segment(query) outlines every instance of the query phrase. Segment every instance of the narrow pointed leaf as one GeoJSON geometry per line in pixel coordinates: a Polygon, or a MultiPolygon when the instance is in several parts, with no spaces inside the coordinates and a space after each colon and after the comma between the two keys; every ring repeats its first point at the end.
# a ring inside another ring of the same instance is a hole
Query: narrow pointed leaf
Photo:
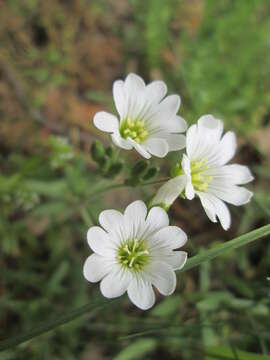
{"type": "Polygon", "coordinates": [[[198,266],[207,261],[209,261],[230,251],[246,245],[269,234],[270,234],[270,224],[264,226],[245,234],[238,237],[232,240],[226,242],[204,251],[199,254],[188,259],[184,267],[181,271],[186,271],[198,266]]]}

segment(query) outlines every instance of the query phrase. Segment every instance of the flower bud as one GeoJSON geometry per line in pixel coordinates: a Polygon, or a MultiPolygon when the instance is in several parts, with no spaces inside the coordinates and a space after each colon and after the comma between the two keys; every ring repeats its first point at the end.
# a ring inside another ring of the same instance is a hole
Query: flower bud
{"type": "Polygon", "coordinates": [[[114,154],[115,150],[114,150],[113,146],[109,145],[106,149],[105,152],[108,157],[112,158],[114,154]]]}
{"type": "Polygon", "coordinates": [[[144,175],[142,179],[145,181],[149,180],[155,177],[158,173],[160,169],[158,168],[160,167],[150,167],[147,171],[145,175],[144,175]]]}
{"type": "Polygon", "coordinates": [[[140,176],[144,174],[148,166],[148,164],[147,162],[143,160],[139,160],[138,163],[137,161],[131,171],[131,176],[139,177],[140,176]]]}
{"type": "Polygon", "coordinates": [[[122,161],[118,161],[118,162],[113,163],[110,167],[107,173],[106,172],[106,176],[111,177],[117,176],[122,170],[123,168],[124,163],[122,161]]]}
{"type": "Polygon", "coordinates": [[[104,149],[103,145],[100,141],[96,140],[97,141],[94,141],[91,147],[91,155],[94,161],[100,164],[103,162],[104,162],[104,149]]]}

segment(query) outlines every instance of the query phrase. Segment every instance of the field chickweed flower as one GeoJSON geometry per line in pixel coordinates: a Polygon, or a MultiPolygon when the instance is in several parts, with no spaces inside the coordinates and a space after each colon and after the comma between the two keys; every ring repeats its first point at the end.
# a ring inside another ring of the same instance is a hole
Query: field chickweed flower
{"type": "Polygon", "coordinates": [[[142,78],[135,74],[131,73],[126,77],[125,81],[119,80],[115,81],[113,85],[113,95],[116,108],[119,114],[119,119],[115,116],[109,113],[102,111],[97,113],[94,117],[94,123],[97,128],[105,132],[111,133],[113,142],[119,147],[127,150],[136,149],[139,154],[148,159],[153,155],[162,158],[166,156],[169,151],[175,151],[185,148],[185,136],[179,133],[185,132],[187,128],[185,120],[176,114],[180,106],[180,97],[176,95],[165,96],[167,92],[167,85],[162,81],[154,81],[146,86],[142,78]]]}
{"type": "Polygon", "coordinates": [[[161,207],[153,207],[147,215],[146,205],[141,201],[135,201],[128,206],[123,214],[115,210],[104,210],[99,217],[99,222],[102,227],[96,226],[89,228],[87,235],[88,244],[94,252],[85,262],[83,272],[86,279],[91,282],[97,282],[101,280],[100,287],[101,293],[108,298],[113,298],[123,295],[126,291],[131,301],[139,308],[145,310],[151,308],[156,300],[152,285],[156,287],[161,294],[166,295],[172,294],[176,287],[176,276],[174,271],[183,268],[187,258],[187,253],[183,251],[173,251],[185,244],[187,240],[186,234],[179,228],[175,226],[169,226],[168,214],[161,207]]]}
{"type": "Polygon", "coordinates": [[[210,115],[206,115],[201,117],[196,125],[193,125],[188,129],[186,137],[186,153],[183,157],[181,163],[177,164],[173,171],[173,178],[161,187],[152,201],[152,204],[161,204],[168,208],[178,196],[185,190],[185,197],[190,200],[197,194],[206,213],[212,222],[216,222],[218,218],[223,228],[226,230],[230,227],[231,221],[230,212],[224,202],[238,206],[248,203],[252,197],[252,193],[243,187],[237,186],[248,183],[254,179],[248,167],[236,164],[226,165],[235,154],[237,145],[234,132],[227,132],[222,138],[223,126],[223,122],[210,115]]]}

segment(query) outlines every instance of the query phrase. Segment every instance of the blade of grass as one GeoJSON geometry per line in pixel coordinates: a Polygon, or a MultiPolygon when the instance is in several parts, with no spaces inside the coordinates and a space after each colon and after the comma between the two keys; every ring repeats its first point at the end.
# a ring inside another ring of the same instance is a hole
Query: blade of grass
{"type": "Polygon", "coordinates": [[[198,266],[204,262],[209,261],[230,251],[238,248],[248,244],[265,236],[270,234],[270,224],[268,224],[250,232],[240,236],[234,239],[222,244],[218,245],[211,249],[206,250],[199,254],[188,259],[184,267],[180,272],[186,271],[198,266]]]}
{"type": "MultiPolygon", "coordinates": [[[[22,335],[16,336],[10,339],[7,339],[0,342],[0,351],[13,347],[54,329],[59,326],[72,321],[77,318],[87,313],[92,310],[92,311],[100,309],[106,305],[111,304],[112,301],[105,300],[104,302],[92,303],[86,305],[78,309],[76,309],[63,316],[58,319],[49,321],[29,331],[22,335]]],[[[270,224],[259,228],[225,243],[217,246],[212,249],[209,249],[189,259],[184,267],[181,271],[186,271],[200,265],[204,262],[209,261],[227,252],[248,244],[249,243],[270,234],[270,224]]]]}

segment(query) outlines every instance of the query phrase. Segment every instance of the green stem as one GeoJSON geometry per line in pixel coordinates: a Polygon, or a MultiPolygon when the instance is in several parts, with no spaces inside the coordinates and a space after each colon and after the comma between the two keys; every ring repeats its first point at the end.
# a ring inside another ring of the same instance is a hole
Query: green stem
{"type": "MultiPolygon", "coordinates": [[[[91,199],[96,196],[102,194],[111,190],[117,189],[125,187],[131,187],[133,186],[126,184],[124,181],[123,183],[113,184],[96,191],[91,196],[90,195],[91,199]]],[[[169,178],[163,178],[165,179],[161,179],[154,181],[148,182],[140,184],[137,185],[136,187],[142,186],[141,187],[152,185],[156,185],[165,182],[169,180],[169,178]]]]}
{"type": "MultiPolygon", "coordinates": [[[[70,322],[75,319],[87,313],[92,310],[96,310],[100,309],[106,305],[112,303],[112,301],[105,300],[104,302],[101,301],[97,303],[90,303],[78,309],[72,311],[56,320],[52,320],[29,331],[22,335],[16,336],[10,339],[4,340],[0,342],[0,351],[13,347],[38,336],[66,323],[70,322]]],[[[184,267],[181,271],[187,271],[205,262],[213,259],[239,247],[246,245],[251,242],[270,234],[270,224],[268,224],[225,243],[217,246],[211,249],[209,249],[189,259],[184,267]]]]}

